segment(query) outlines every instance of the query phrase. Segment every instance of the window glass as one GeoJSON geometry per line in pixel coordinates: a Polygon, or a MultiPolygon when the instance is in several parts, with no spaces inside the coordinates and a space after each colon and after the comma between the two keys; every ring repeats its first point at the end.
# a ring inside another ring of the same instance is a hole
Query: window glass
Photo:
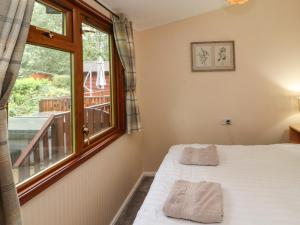
{"type": "Polygon", "coordinates": [[[82,24],[83,56],[83,76],[84,84],[83,82],[84,94],[84,124],[89,133],[85,135],[85,140],[92,138],[111,127],[113,122],[112,120],[111,81],[110,56],[110,36],[90,25],[84,23],[82,24]]]}
{"type": "Polygon", "coordinates": [[[9,109],[8,127],[10,151],[13,165],[15,182],[19,183],[27,179],[66,157],[72,153],[71,98],[71,77],[72,71],[71,67],[72,63],[70,53],[42,47],[27,44],[23,56],[20,71],[10,97],[8,110],[9,109]]]}
{"type": "Polygon", "coordinates": [[[31,25],[41,28],[46,29],[59,34],[65,35],[65,14],[59,10],[49,6],[41,2],[36,1],[35,0],[33,13],[31,21],[31,25]]]}

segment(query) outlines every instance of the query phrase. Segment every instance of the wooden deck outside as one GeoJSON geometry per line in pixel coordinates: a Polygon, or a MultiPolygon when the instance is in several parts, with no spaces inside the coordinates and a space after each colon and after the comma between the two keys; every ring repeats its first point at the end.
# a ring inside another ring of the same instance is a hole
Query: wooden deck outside
{"type": "MultiPolygon", "coordinates": [[[[25,180],[71,154],[72,154],[71,116],[70,111],[65,111],[67,112],[57,113],[53,112],[41,129],[37,133],[26,147],[22,150],[20,155],[17,159],[13,166],[15,175],[17,176],[16,181],[18,183],[25,180]]],[[[94,135],[111,126],[110,107],[110,102],[86,107],[85,108],[85,123],[87,124],[90,131],[90,135],[94,135]]],[[[63,100],[61,105],[67,106],[63,100]]],[[[93,100],[91,100],[92,105],[93,100]]]]}

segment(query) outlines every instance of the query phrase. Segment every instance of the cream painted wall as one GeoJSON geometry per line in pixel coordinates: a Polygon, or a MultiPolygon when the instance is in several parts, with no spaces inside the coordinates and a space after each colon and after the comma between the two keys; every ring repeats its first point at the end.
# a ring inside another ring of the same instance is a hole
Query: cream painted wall
{"type": "Polygon", "coordinates": [[[138,49],[140,55],[139,62],[142,96],[141,100],[144,138],[143,139],[144,163],[144,170],[149,171],[157,169],[170,146],[179,143],[251,144],[263,144],[283,142],[288,142],[288,124],[300,122],[295,89],[300,89],[300,0],[290,0],[284,1],[278,0],[252,0],[244,6],[232,7],[216,11],[139,33],[142,48],[138,49]],[[237,70],[232,72],[191,73],[190,43],[200,41],[220,41],[222,40],[234,40],[236,45],[236,58],[237,70]],[[220,125],[221,119],[230,116],[233,120],[233,124],[230,128],[220,125]]]}
{"type": "MultiPolygon", "coordinates": [[[[141,147],[142,133],[131,135],[124,135],[92,158],[51,186],[43,192],[22,206],[22,213],[24,221],[24,225],[108,225],[116,214],[123,202],[142,173],[142,151],[141,147]]],[[[95,7],[98,7],[93,0],[86,0],[95,7]]],[[[138,35],[136,35],[136,44],[139,45],[138,35]]]]}

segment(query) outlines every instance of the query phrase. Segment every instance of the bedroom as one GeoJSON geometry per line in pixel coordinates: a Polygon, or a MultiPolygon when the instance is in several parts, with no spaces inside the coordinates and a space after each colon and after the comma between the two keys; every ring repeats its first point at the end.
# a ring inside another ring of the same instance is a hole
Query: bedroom
{"type": "MultiPolygon", "coordinates": [[[[112,28],[111,15],[107,8],[115,13],[124,13],[133,24],[136,66],[136,93],[141,115],[141,132],[135,132],[129,135],[121,132],[116,139],[108,143],[102,141],[94,145],[94,154],[84,158],[75,166],[63,164],[58,165],[72,168],[58,174],[56,179],[51,178],[40,181],[40,176],[34,176],[31,170],[23,187],[17,184],[18,199],[21,203],[22,220],[24,225],[68,225],[113,224],[128,202],[143,176],[154,176],[171,146],[182,144],[212,144],[229,146],[242,145],[264,145],[297,142],[297,129],[292,130],[290,139],[290,126],[297,126],[300,122],[299,101],[300,91],[299,42],[300,32],[297,28],[300,24],[300,2],[296,0],[281,1],[277,0],[250,0],[241,5],[231,5],[224,0],[191,0],[184,3],[177,1],[136,1],[100,0],[104,7],[91,0],[76,1],[40,1],[60,12],[61,3],[73,5],[87,16],[85,34],[87,39],[97,32],[101,35],[106,23],[109,35],[113,33],[112,28]],[[235,41],[235,71],[192,72],[191,42],[235,41]],[[229,119],[232,125],[223,125],[229,119]],[[97,26],[87,26],[94,23],[95,17],[97,26]],[[89,13],[95,14],[94,18],[89,18],[89,13]]],[[[88,145],[89,134],[80,134],[84,122],[83,109],[91,106],[83,103],[90,95],[97,85],[90,86],[97,73],[97,59],[84,61],[94,63],[95,68],[88,77],[87,64],[75,68],[73,72],[84,71],[84,76],[74,76],[80,85],[87,78],[86,86],[73,87],[67,82],[69,93],[76,87],[78,91],[74,95],[77,101],[72,102],[75,116],[73,122],[79,136],[73,138],[77,145],[88,145]]],[[[56,30],[54,38],[46,37],[49,33],[46,26],[43,30],[29,31],[29,42],[38,46],[50,47],[76,53],[75,47],[80,41],[76,39],[72,40],[75,44],[62,45],[56,30]],[[57,36],[57,43],[51,44],[50,41],[56,41],[57,36]]],[[[109,84],[107,69],[100,69],[103,80],[98,83],[109,84]]],[[[11,124],[14,140],[19,137],[15,133],[21,131],[19,123],[11,124]]],[[[0,163],[2,179],[6,179],[7,165],[0,163]]],[[[4,0],[0,15],[7,15],[8,8],[4,0]]],[[[300,224],[300,216],[287,222],[291,225],[300,224]]],[[[54,172],[51,165],[37,175],[54,172]]],[[[55,83],[56,79],[48,78],[43,80],[44,84],[55,83]]],[[[59,15],[48,9],[46,17],[59,15]]],[[[70,105],[70,100],[63,99],[63,105],[70,105]]],[[[247,222],[259,224],[259,219],[247,222]]],[[[106,104],[105,100],[91,103],[106,104]]],[[[124,129],[124,124],[118,124],[120,130],[124,129]]],[[[17,140],[15,147],[25,140],[17,140]]],[[[224,221],[232,215],[224,214],[224,221]]],[[[4,22],[0,21],[1,35],[4,22]]],[[[12,161],[20,156],[11,155],[12,161]]],[[[295,167],[295,186],[298,178],[296,172],[295,167]]],[[[50,51],[46,52],[46,57],[51,56],[50,51]]],[[[62,28],[60,32],[71,32],[62,28]]],[[[30,124],[26,129],[36,127],[30,124]]],[[[16,108],[13,104],[8,110],[16,108]]],[[[61,63],[56,59],[53,64],[61,63]]],[[[32,2],[28,1],[11,1],[13,2],[32,2]]],[[[117,55],[117,49],[111,54],[117,55]]],[[[70,80],[72,73],[68,71],[70,80]]],[[[67,140],[66,134],[62,141],[67,140]]],[[[296,150],[299,145],[293,145],[296,150]]],[[[62,160],[69,160],[69,156],[62,160]]],[[[36,57],[33,63],[40,58],[36,57]]],[[[92,138],[89,144],[93,145],[92,138]]],[[[3,115],[1,121],[5,122],[3,115]]],[[[67,42],[71,40],[62,39],[67,42]]]]}

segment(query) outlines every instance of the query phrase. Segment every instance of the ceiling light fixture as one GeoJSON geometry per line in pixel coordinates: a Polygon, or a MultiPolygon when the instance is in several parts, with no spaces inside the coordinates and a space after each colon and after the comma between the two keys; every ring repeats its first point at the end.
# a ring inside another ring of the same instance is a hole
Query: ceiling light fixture
{"type": "Polygon", "coordinates": [[[227,0],[228,3],[232,5],[241,5],[246,3],[247,2],[249,1],[247,0],[227,0]]]}

